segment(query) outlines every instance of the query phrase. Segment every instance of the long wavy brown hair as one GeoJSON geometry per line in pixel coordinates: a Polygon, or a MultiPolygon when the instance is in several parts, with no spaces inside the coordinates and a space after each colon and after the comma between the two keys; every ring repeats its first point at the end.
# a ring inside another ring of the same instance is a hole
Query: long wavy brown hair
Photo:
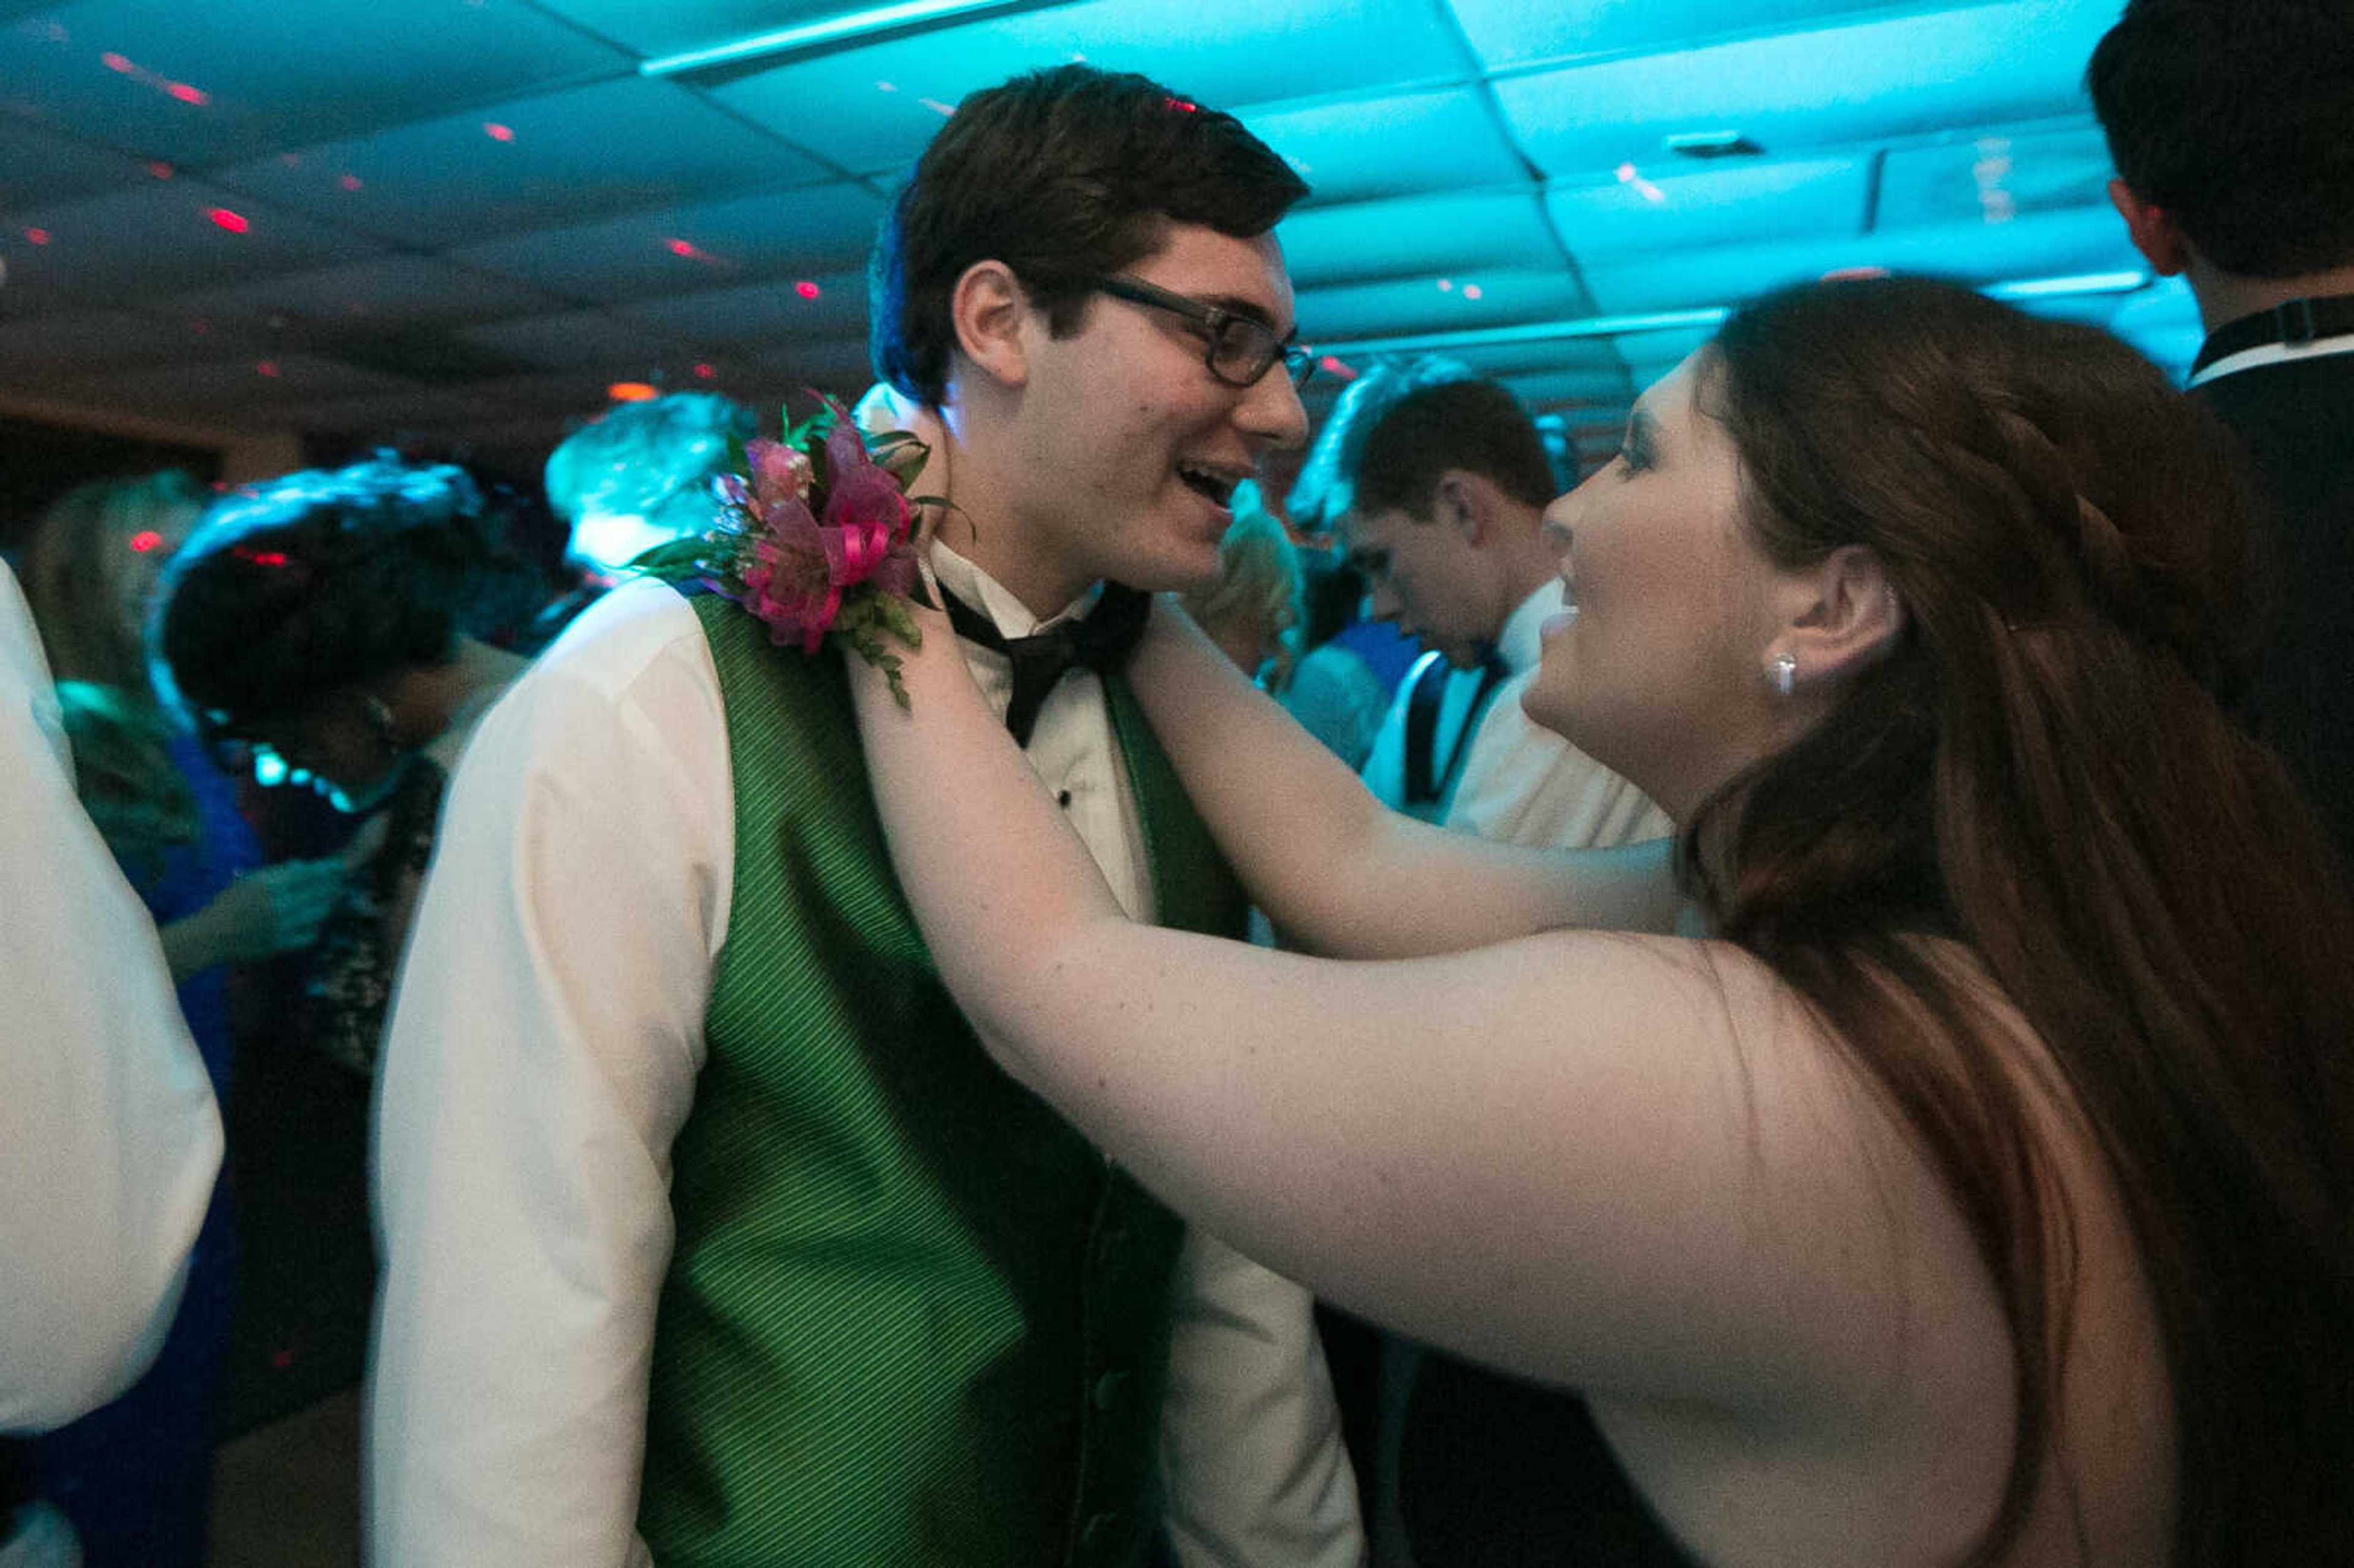
{"type": "Polygon", "coordinates": [[[1805,996],[1940,1170],[1998,1286],[2015,1347],[2017,1423],[2009,1476],[1994,1520],[1966,1561],[1997,1562],[2022,1529],[2053,1435],[2070,1307],[2071,1220],[2003,1020],[1924,938],[1961,942],[2040,1036],[2126,1212],[2162,1337],[2178,1437],[2177,1568],[2310,1563],[2354,1540],[2354,906],[2338,852],[2278,762],[2225,709],[2253,639],[2254,501],[2221,431],[2152,366],[2099,330],[2028,316],[1963,289],[1916,279],[1791,289],[1738,311],[1711,350],[1702,405],[1728,429],[1744,465],[1745,523],[1770,558],[1794,567],[1857,544],[1878,553],[1906,610],[1897,644],[1806,737],[1734,780],[1696,812],[1681,847],[1684,875],[1726,934],[1805,996]]]}

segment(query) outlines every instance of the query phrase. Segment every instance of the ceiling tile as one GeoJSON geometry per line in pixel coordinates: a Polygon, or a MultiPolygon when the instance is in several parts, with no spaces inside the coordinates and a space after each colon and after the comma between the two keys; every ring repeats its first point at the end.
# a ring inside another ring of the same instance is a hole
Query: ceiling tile
{"type": "Polygon", "coordinates": [[[1080,60],[1108,69],[1141,70],[1172,90],[1227,111],[1302,95],[1460,78],[1468,71],[1459,44],[1422,0],[1293,0],[1273,6],[1257,0],[1089,0],[803,60],[712,89],[714,97],[855,173],[893,172],[913,159],[963,95],[1023,70],[1080,60]]]}
{"type": "Polygon", "coordinates": [[[292,9],[277,0],[79,0],[0,31],[0,104],[77,128],[139,154],[202,166],[442,113],[455,105],[632,68],[629,58],[514,0],[304,0],[292,9]]]}
{"type": "Polygon", "coordinates": [[[1666,138],[1682,132],[1737,130],[1776,156],[1905,136],[2086,112],[2080,81],[2092,45],[2114,19],[2115,5],[2078,0],[2015,0],[2009,4],[1935,12],[1666,55],[1631,58],[1500,80],[1494,90],[1524,149],[1550,176],[1604,176],[1630,160],[1648,172],[1666,153],[1666,138]]]}
{"type": "Polygon", "coordinates": [[[1406,276],[1431,279],[1462,270],[1465,258],[1477,256],[1480,269],[1558,268],[1564,260],[1539,202],[1529,193],[1504,191],[1450,196],[1434,195],[1304,210],[1286,219],[1278,230],[1295,284],[1303,286],[1406,276]]]}
{"type": "Polygon", "coordinates": [[[1861,234],[1866,218],[1870,165],[1863,158],[1730,164],[1695,173],[1650,172],[1629,164],[1608,184],[1555,184],[1543,197],[1564,242],[1578,260],[1638,253],[1671,253],[1691,248],[1753,240],[1861,234]]]}
{"type": "MultiPolygon", "coordinates": [[[[396,377],[313,355],[289,355],[256,360],[245,358],[194,361],[142,368],[109,376],[101,383],[64,378],[55,385],[58,396],[70,400],[90,391],[139,412],[201,414],[210,418],[276,405],[402,389],[407,385],[396,377]]],[[[291,412],[281,422],[297,423],[291,412]]]]}
{"type": "Polygon", "coordinates": [[[349,330],[376,330],[443,324],[550,309],[557,302],[545,293],[497,277],[424,256],[394,254],[341,267],[279,276],[182,296],[170,302],[170,308],[225,323],[282,328],[290,319],[349,330]]]}
{"type": "Polygon", "coordinates": [[[48,237],[44,245],[23,244],[21,229],[0,235],[0,252],[8,265],[8,288],[102,302],[132,302],[164,298],[203,287],[226,285],[281,271],[313,269],[364,258],[383,249],[371,240],[190,177],[143,183],[116,192],[19,215],[23,228],[37,227],[48,237]]]}
{"type": "Polygon", "coordinates": [[[2031,216],[2003,223],[1976,223],[1771,243],[1736,244],[1664,255],[1646,254],[1596,261],[1585,269],[1586,282],[1601,310],[1613,314],[1723,305],[1768,289],[1820,276],[1834,270],[1870,267],[1933,273],[1981,283],[2134,270],[2141,268],[2113,213],[2080,210],[2031,216]]]}
{"type": "Polygon", "coordinates": [[[771,278],[797,277],[863,265],[887,204],[862,185],[833,183],[508,238],[451,253],[460,261],[528,281],[572,297],[614,300],[771,278]]]}
{"type": "Polygon", "coordinates": [[[1519,371],[1500,377],[1532,411],[1547,411],[1569,407],[1617,409],[1630,405],[1633,394],[1625,367],[1615,364],[1607,368],[1577,368],[1519,371]]]}
{"type": "Polygon", "coordinates": [[[134,185],[152,177],[134,158],[116,151],[97,147],[74,137],[54,133],[25,122],[0,116],[0,214],[9,214],[117,186],[134,185]]]}
{"type": "Polygon", "coordinates": [[[454,334],[462,341],[494,350],[522,362],[551,369],[593,369],[610,378],[640,378],[664,360],[693,359],[693,353],[669,335],[600,310],[584,310],[505,321],[463,329],[454,334]]]}
{"type": "Polygon", "coordinates": [[[633,78],[490,106],[357,140],[268,157],[220,173],[224,183],[412,245],[450,246],[643,207],[667,207],[728,191],[814,180],[824,172],[803,156],[667,83],[633,78]]]}
{"type": "Polygon", "coordinates": [[[1303,338],[1316,344],[1405,334],[1426,334],[1581,316],[1589,313],[1585,295],[1570,277],[1557,270],[1502,271],[1476,268],[1443,280],[1423,279],[1303,291],[1298,303],[1303,338]]]}
{"type": "Polygon", "coordinates": [[[663,0],[658,5],[643,0],[537,0],[541,8],[642,56],[655,57],[709,48],[842,13],[842,0],[663,0]]]}
{"type": "Polygon", "coordinates": [[[1892,228],[2011,217],[2077,207],[2108,210],[2106,185],[2113,169],[2104,135],[2095,125],[2017,133],[1991,126],[1968,140],[1890,152],[1883,165],[1877,224],[1892,228]]]}
{"type": "Polygon", "coordinates": [[[1869,13],[1918,10],[1921,0],[1553,0],[1537,6],[1522,0],[1451,0],[1451,8],[1477,52],[1490,69],[1583,57],[1659,52],[1720,39],[1783,32],[1869,13]]]}
{"type": "Polygon", "coordinates": [[[126,311],[41,314],[16,319],[0,318],[0,377],[19,373],[40,378],[75,377],[102,367],[168,362],[196,356],[214,357],[254,345],[199,318],[126,311]]]}
{"type": "Polygon", "coordinates": [[[758,344],[779,337],[795,341],[809,337],[864,333],[866,317],[865,277],[863,271],[825,274],[811,281],[817,288],[816,296],[804,298],[796,288],[780,283],[761,283],[661,300],[637,302],[622,307],[620,313],[681,336],[716,346],[733,343],[758,344]]]}
{"type": "Polygon", "coordinates": [[[1296,106],[1255,110],[1239,115],[1249,128],[1290,164],[1311,185],[1311,203],[1347,202],[1430,191],[1454,191],[1522,181],[1527,173],[1475,89],[1458,88],[1391,96],[1341,99],[1296,106]]]}

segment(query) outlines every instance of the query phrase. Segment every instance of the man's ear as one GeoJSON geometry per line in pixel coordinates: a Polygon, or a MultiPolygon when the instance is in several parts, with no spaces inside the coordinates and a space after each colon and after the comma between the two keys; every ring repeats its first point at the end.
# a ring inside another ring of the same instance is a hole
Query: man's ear
{"type": "Polygon", "coordinates": [[[1890,651],[1903,629],[1904,611],[1878,555],[1866,546],[1847,546],[1836,550],[1813,568],[1790,576],[1792,615],[1766,652],[1768,670],[1782,660],[1795,661],[1795,683],[1803,686],[1846,675],[1867,666],[1890,651]]]}
{"type": "Polygon", "coordinates": [[[1441,473],[1433,493],[1430,514],[1434,522],[1453,528],[1463,543],[1476,548],[1487,542],[1493,524],[1494,485],[1483,476],[1460,469],[1447,469],[1441,473]]]}
{"type": "Polygon", "coordinates": [[[957,280],[950,295],[951,319],[960,350],[977,368],[1007,387],[1019,387],[1026,383],[1031,303],[1017,276],[1003,262],[991,260],[972,263],[957,280]]]}
{"type": "Polygon", "coordinates": [[[2126,224],[2131,242],[2160,276],[2175,276],[2184,271],[2190,261],[2190,250],[2174,216],[2136,194],[2121,176],[2110,178],[2106,188],[2112,203],[2126,224]]]}

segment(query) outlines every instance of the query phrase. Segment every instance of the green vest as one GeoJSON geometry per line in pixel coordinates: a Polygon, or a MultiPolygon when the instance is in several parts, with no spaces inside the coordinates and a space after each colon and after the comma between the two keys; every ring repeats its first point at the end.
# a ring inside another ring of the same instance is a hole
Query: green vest
{"type": "MultiPolygon", "coordinates": [[[[719,673],[733,770],[737,832],[728,937],[716,965],[695,1103],[673,1150],[675,1248],[659,1305],[640,1526],[660,1568],[1039,1568],[1143,1563],[1158,1518],[1153,1457],[1181,1224],[1052,1111],[991,1065],[939,980],[888,863],[839,655],[776,651],[755,619],[716,595],[694,599],[719,673]]],[[[1104,684],[1138,807],[1162,923],[1223,934],[1241,930],[1245,903],[1122,681],[1104,684]]]]}

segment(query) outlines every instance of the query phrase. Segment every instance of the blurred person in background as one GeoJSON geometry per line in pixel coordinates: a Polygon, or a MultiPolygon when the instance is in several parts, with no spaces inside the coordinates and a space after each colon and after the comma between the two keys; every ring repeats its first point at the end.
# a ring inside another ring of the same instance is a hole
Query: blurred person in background
{"type": "Polygon", "coordinates": [[[457,467],[413,465],[384,455],[338,470],[302,471],[222,496],[165,568],[149,634],[159,686],[211,747],[249,759],[268,779],[309,783],[341,811],[382,821],[358,841],[360,865],[323,925],[309,983],[311,1044],[359,1074],[372,1071],[401,945],[432,845],[444,779],[482,715],[527,665],[525,657],[481,640],[513,602],[518,570],[474,482],[457,467]]]}
{"type": "Polygon", "coordinates": [[[1422,649],[1393,624],[1367,615],[1367,582],[1333,543],[1353,501],[1353,478],[1369,430],[1389,407],[1417,387],[1471,376],[1468,365],[1433,355],[1407,362],[1380,362],[1352,376],[1297,471],[1283,502],[1287,528],[1297,541],[1314,541],[1312,553],[1303,546],[1304,653],[1281,700],[1300,724],[1353,770],[1365,766],[1396,690],[1422,649]]]}
{"type": "MultiPolygon", "coordinates": [[[[39,518],[27,548],[25,590],[54,675],[80,800],[157,926],[180,1002],[217,1101],[228,1106],[238,1053],[229,991],[230,966],[308,947],[345,883],[344,864],[334,858],[264,865],[230,779],[215,767],[190,729],[165,710],[151,684],[141,632],[161,567],[186,538],[211,494],[179,471],[88,483],[59,499],[39,518]]],[[[236,1291],[236,1225],[227,1177],[218,1181],[196,1242],[177,1316],[153,1368],[121,1398],[32,1446],[41,1494],[74,1522],[88,1564],[195,1568],[203,1559],[210,1475],[236,1291]]]]}
{"type": "Polygon", "coordinates": [[[567,438],[552,450],[543,470],[546,503],[567,532],[566,561],[579,576],[578,586],[549,605],[535,620],[527,643],[532,652],[543,647],[648,549],[710,528],[716,514],[709,480],[731,468],[742,442],[758,433],[752,411],[717,393],[683,392],[612,405],[567,438]]]}
{"type": "Polygon", "coordinates": [[[1234,519],[1219,544],[1220,574],[1214,586],[1183,597],[1187,611],[1236,666],[1272,694],[1284,691],[1299,656],[1302,588],[1299,555],[1280,522],[1264,507],[1256,482],[1238,484],[1231,504],[1234,519]]]}

